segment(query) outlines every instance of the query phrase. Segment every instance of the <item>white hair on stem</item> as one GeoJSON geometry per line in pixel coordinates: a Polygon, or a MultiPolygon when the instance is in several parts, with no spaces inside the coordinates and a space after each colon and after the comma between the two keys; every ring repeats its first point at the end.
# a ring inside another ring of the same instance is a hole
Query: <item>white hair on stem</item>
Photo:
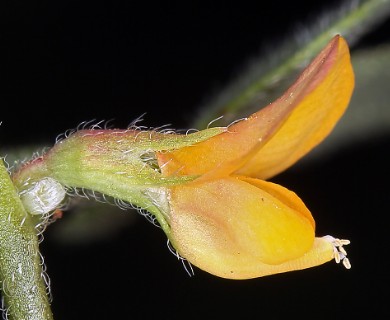
{"type": "Polygon", "coordinates": [[[139,126],[138,127],[138,123],[143,121],[144,120],[143,117],[147,114],[145,113],[142,114],[130,123],[127,127],[127,129],[132,130],[141,130],[146,128],[147,127],[139,126]]]}
{"type": "MultiPolygon", "coordinates": [[[[8,320],[8,309],[5,304],[4,295],[2,295],[1,298],[0,307],[0,311],[2,314],[2,319],[4,320],[8,320]]],[[[2,292],[2,282],[0,282],[0,289],[2,292]]]]}
{"type": "Polygon", "coordinates": [[[215,119],[210,121],[207,126],[207,129],[209,129],[211,125],[220,120],[225,116],[222,116],[224,115],[220,116],[215,119]]]}

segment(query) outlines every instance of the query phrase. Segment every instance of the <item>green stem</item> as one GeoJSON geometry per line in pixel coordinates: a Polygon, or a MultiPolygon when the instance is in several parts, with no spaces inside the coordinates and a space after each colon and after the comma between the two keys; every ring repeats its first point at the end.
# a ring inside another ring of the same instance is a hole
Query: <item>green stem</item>
{"type": "Polygon", "coordinates": [[[38,239],[36,230],[32,221],[24,209],[7,171],[3,164],[0,162],[0,276],[2,292],[9,319],[18,320],[44,320],[53,319],[47,294],[46,286],[44,281],[38,245],[38,239]]]}
{"type": "Polygon", "coordinates": [[[272,68],[269,71],[261,72],[268,67],[264,67],[262,59],[259,59],[251,64],[251,68],[244,72],[237,82],[230,85],[213,101],[208,105],[203,107],[193,126],[201,129],[207,126],[210,121],[219,117],[222,115],[227,116],[227,120],[235,119],[251,106],[258,103],[260,93],[266,94],[266,89],[271,89],[274,84],[296,72],[319,52],[335,34],[340,34],[345,37],[350,44],[372,28],[376,24],[383,20],[390,12],[390,0],[367,0],[361,1],[358,5],[342,14],[335,12],[331,12],[327,18],[331,21],[327,27],[314,34],[311,39],[292,54],[288,54],[288,58],[281,61],[277,66],[272,68]]]}

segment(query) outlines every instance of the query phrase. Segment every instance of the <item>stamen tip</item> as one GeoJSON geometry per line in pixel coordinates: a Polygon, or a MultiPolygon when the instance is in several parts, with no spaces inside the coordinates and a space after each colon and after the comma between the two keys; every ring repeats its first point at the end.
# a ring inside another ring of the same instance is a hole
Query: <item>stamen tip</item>
{"type": "Polygon", "coordinates": [[[346,239],[338,239],[333,237],[333,236],[328,235],[323,237],[323,238],[331,243],[333,247],[333,256],[335,260],[336,264],[337,263],[343,262],[342,263],[346,269],[351,269],[351,264],[349,260],[346,256],[347,256],[347,252],[343,246],[346,245],[350,244],[350,241],[346,239]]]}

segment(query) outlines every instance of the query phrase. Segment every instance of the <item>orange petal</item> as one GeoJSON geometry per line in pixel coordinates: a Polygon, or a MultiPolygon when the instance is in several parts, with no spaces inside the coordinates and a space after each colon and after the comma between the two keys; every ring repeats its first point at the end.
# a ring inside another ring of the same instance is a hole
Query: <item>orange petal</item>
{"type": "Polygon", "coordinates": [[[354,76],[350,60],[348,45],[342,37],[335,37],[328,47],[329,51],[323,59],[319,56],[309,68],[313,68],[316,73],[310,81],[309,85],[300,92],[300,82],[305,80],[305,73],[311,71],[307,69],[292,89],[288,90],[287,95],[294,95],[299,94],[301,98],[286,122],[257,154],[239,170],[240,174],[266,179],[279,173],[292,165],[319,143],[329,134],[345,111],[351,98],[354,85],[354,76]]]}
{"type": "Polygon", "coordinates": [[[227,131],[195,145],[170,152],[157,154],[158,160],[164,174],[192,175],[201,174],[217,169],[213,173],[214,177],[228,174],[241,167],[250,160],[242,169],[240,173],[266,178],[283,170],[292,164],[322,140],[331,130],[344,111],[349,101],[353,87],[353,74],[350,62],[347,44],[343,38],[336,36],[331,41],[305,70],[294,84],[276,101],[248,118],[229,127],[227,131]]]}
{"type": "MultiPolygon", "coordinates": [[[[288,267],[290,261],[302,258],[313,247],[314,237],[314,223],[310,213],[299,198],[292,192],[280,186],[268,182],[251,179],[246,182],[236,177],[204,182],[195,182],[171,188],[170,197],[170,213],[168,218],[171,229],[169,237],[177,251],[191,263],[208,272],[222,277],[239,279],[259,277],[271,273],[281,272],[280,265],[284,266],[283,271],[295,270],[288,267]]],[[[322,259],[318,256],[317,262],[322,259]]],[[[311,266],[306,263],[306,267],[311,266]]]]}

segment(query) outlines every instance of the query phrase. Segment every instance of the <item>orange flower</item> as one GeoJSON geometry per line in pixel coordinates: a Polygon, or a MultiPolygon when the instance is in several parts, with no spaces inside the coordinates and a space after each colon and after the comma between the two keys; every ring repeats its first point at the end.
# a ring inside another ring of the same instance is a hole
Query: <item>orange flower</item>
{"type": "Polygon", "coordinates": [[[296,194],[280,186],[265,180],[288,168],[324,139],[328,135],[344,112],[349,102],[354,87],[354,78],[347,44],[342,37],[336,35],[305,70],[297,80],[278,100],[246,119],[237,122],[226,128],[213,128],[187,135],[140,130],[136,127],[125,130],[92,128],[78,131],[58,143],[45,154],[23,165],[13,176],[14,183],[28,212],[43,226],[65,196],[65,187],[88,189],[113,197],[149,211],[159,223],[180,255],[203,270],[222,277],[237,279],[250,278],[316,266],[334,258],[350,267],[343,245],[349,242],[328,236],[315,238],[315,224],[310,212],[296,194]]]}
{"type": "Polygon", "coordinates": [[[347,44],[342,37],[336,35],[304,71],[296,81],[279,99],[253,115],[226,128],[223,132],[193,145],[175,149],[157,152],[157,161],[164,177],[200,176],[192,181],[164,188],[164,205],[159,205],[169,225],[168,237],[180,255],[196,266],[212,274],[227,278],[240,279],[257,277],[315,266],[336,258],[336,262],[344,259],[344,265],[349,266],[343,246],[349,242],[331,237],[315,237],[315,223],[310,212],[296,194],[283,187],[265,180],[288,168],[323,140],[331,131],[347,107],[354,87],[354,77],[347,44]]]}

